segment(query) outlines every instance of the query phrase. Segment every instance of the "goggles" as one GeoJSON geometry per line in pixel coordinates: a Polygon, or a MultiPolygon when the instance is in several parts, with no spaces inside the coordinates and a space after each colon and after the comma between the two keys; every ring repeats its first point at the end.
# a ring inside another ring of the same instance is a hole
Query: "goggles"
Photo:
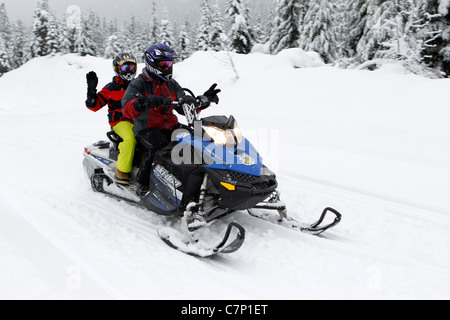
{"type": "Polygon", "coordinates": [[[135,64],[131,64],[129,63],[127,64],[123,64],[118,67],[120,73],[126,73],[130,72],[133,73],[135,72],[137,68],[135,64]]]}
{"type": "Polygon", "coordinates": [[[164,70],[166,70],[173,66],[173,61],[160,61],[158,62],[157,63],[158,67],[164,70]]]}

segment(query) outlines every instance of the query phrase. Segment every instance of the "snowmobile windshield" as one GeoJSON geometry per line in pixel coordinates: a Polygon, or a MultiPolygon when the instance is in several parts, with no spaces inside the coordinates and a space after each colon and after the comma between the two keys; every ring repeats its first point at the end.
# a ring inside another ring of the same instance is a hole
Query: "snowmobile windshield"
{"type": "Polygon", "coordinates": [[[242,133],[236,121],[233,129],[222,129],[215,126],[206,126],[205,129],[206,132],[213,142],[218,145],[230,147],[235,147],[241,143],[243,138],[242,133]]]}

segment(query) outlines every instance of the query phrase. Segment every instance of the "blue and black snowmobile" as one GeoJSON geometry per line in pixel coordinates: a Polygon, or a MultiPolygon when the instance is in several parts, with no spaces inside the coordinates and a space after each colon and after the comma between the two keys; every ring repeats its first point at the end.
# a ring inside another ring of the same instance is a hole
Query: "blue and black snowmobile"
{"type": "MultiPolygon", "coordinates": [[[[182,105],[188,125],[174,132],[171,144],[157,151],[154,157],[151,173],[149,191],[143,195],[138,193],[135,178],[144,149],[138,144],[135,157],[135,165],[130,177],[131,181],[129,186],[117,185],[114,180],[120,138],[111,131],[107,135],[110,141],[99,141],[85,148],[83,165],[94,191],[106,194],[120,200],[131,202],[158,214],[174,217],[181,222],[178,227],[164,227],[158,230],[159,237],[171,247],[195,256],[206,257],[221,253],[231,253],[239,249],[245,240],[245,228],[234,221],[228,223],[225,234],[213,247],[206,243],[199,234],[206,227],[237,211],[247,211],[252,216],[299,231],[317,235],[338,224],[341,219],[341,214],[333,208],[326,208],[316,223],[308,224],[300,222],[288,216],[285,204],[280,200],[276,175],[264,165],[261,157],[249,141],[243,136],[233,116],[213,116],[198,119],[197,107],[199,100],[195,103],[182,105]],[[335,218],[323,226],[325,218],[330,212],[335,218]]],[[[183,89],[194,97],[196,96],[188,89],[183,89]]]]}

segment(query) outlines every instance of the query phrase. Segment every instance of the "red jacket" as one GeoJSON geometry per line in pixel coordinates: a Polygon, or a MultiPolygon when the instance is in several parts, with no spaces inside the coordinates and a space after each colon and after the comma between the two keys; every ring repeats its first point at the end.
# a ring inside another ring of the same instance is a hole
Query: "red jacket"
{"type": "Polygon", "coordinates": [[[128,84],[121,79],[115,75],[112,82],[108,83],[101,91],[97,93],[97,98],[92,101],[87,100],[86,103],[87,108],[95,112],[108,105],[108,120],[111,127],[114,127],[118,123],[122,121],[127,121],[133,123],[133,120],[125,117],[122,112],[122,105],[121,101],[126,91],[128,84]]]}
{"type": "MultiPolygon", "coordinates": [[[[167,131],[172,130],[179,123],[177,117],[173,112],[174,108],[173,106],[166,112],[162,111],[162,107],[154,109],[148,109],[144,111],[137,111],[134,106],[140,96],[149,95],[167,96],[174,101],[176,101],[179,95],[184,95],[180,85],[173,79],[167,82],[164,82],[153,79],[141,73],[140,76],[131,82],[122,100],[123,112],[126,117],[134,119],[134,131],[137,135],[141,131],[147,128],[153,128],[167,131]]],[[[175,109],[182,115],[182,110],[175,109]]]]}

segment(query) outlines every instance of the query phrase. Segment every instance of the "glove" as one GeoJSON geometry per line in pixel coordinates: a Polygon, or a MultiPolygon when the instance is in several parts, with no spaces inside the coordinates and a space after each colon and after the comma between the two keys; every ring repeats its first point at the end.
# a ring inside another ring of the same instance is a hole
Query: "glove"
{"type": "Polygon", "coordinates": [[[92,92],[97,90],[96,89],[98,84],[98,78],[95,72],[93,71],[92,71],[87,74],[86,75],[88,90],[88,92],[92,92]]]}
{"type": "Polygon", "coordinates": [[[203,94],[208,98],[209,102],[209,103],[213,102],[217,104],[219,103],[219,97],[216,95],[222,91],[219,89],[215,89],[217,85],[218,84],[214,84],[203,94]]]}
{"type": "Polygon", "coordinates": [[[189,104],[190,105],[195,104],[193,105],[197,106],[199,105],[197,99],[189,95],[184,95],[186,96],[183,96],[178,99],[179,105],[189,104]]]}
{"type": "Polygon", "coordinates": [[[196,98],[199,103],[198,104],[198,108],[199,110],[203,110],[209,107],[211,102],[209,98],[208,97],[204,95],[201,95],[196,98]]]}
{"type": "Polygon", "coordinates": [[[147,109],[152,109],[156,108],[163,107],[162,111],[166,112],[169,111],[171,106],[172,106],[172,100],[171,100],[166,96],[144,95],[146,96],[141,96],[137,101],[134,106],[136,111],[141,112],[147,109]]]}

